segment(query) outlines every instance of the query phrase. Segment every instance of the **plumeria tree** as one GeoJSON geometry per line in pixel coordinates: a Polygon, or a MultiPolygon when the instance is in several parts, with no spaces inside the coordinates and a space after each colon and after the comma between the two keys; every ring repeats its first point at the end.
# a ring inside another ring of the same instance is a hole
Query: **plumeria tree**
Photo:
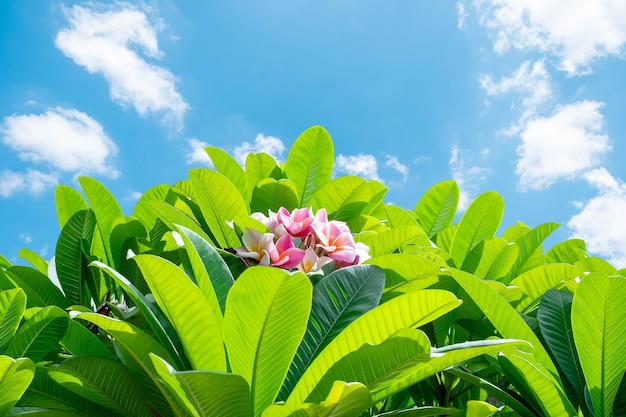
{"type": "Polygon", "coordinates": [[[606,417],[626,415],[626,273],[587,253],[584,240],[568,239],[546,249],[542,243],[559,225],[550,222],[532,228],[521,222],[502,228],[504,201],[492,190],[479,195],[462,214],[458,213],[459,187],[453,180],[435,184],[408,210],[383,202],[386,189],[382,183],[353,176],[332,177],[333,143],[327,131],[316,125],[297,137],[283,165],[264,153],[251,153],[242,167],[221,148],[205,148],[216,169],[191,169],[187,178],[173,184],[159,184],[145,191],[131,214],[124,214],[112,194],[94,178],[79,177],[81,192],[61,184],[55,192],[60,233],[53,258],[47,260],[26,248],[19,254],[30,266],[15,265],[0,257],[0,415],[59,416],[444,416],[571,416],[606,417]]]}

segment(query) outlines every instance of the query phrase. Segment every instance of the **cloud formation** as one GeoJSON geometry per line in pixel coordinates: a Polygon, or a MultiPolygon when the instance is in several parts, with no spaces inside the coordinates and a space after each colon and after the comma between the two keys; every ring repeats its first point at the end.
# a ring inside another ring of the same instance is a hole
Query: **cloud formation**
{"type": "Polygon", "coordinates": [[[598,190],[598,194],[590,200],[580,203],[580,212],[575,215],[566,223],[571,232],[571,237],[583,238],[587,244],[587,250],[591,253],[605,257],[618,268],[626,267],[626,222],[620,221],[626,211],[626,183],[612,176],[603,166],[583,174],[583,178],[592,186],[598,190]]]}
{"type": "Polygon", "coordinates": [[[405,165],[401,163],[397,157],[391,155],[387,155],[385,163],[386,166],[391,168],[396,171],[402,175],[402,181],[405,182],[408,180],[409,168],[405,165]]]}
{"type": "Polygon", "coordinates": [[[189,153],[187,153],[186,158],[187,164],[200,164],[209,166],[213,166],[212,162],[204,148],[210,145],[209,144],[196,138],[191,138],[187,140],[191,149],[189,153]]]}
{"type": "Polygon", "coordinates": [[[157,39],[158,24],[151,23],[145,13],[129,3],[117,3],[107,6],[97,6],[90,2],[83,6],[77,5],[70,8],[63,8],[69,25],[58,33],[55,42],[57,47],[68,57],[91,73],[101,74],[109,83],[111,99],[123,106],[132,106],[142,116],[153,114],[164,116],[164,122],[180,126],[189,106],[176,88],[176,78],[169,70],[148,62],[135,49],[140,49],[145,57],[157,59],[162,56],[157,39]]]}
{"type": "Polygon", "coordinates": [[[251,152],[258,153],[262,152],[270,155],[279,161],[283,159],[283,154],[285,150],[285,145],[279,138],[271,136],[266,136],[262,133],[258,133],[253,144],[247,141],[234,149],[234,158],[242,165],[244,166],[247,155],[251,152]]]}
{"type": "Polygon", "coordinates": [[[453,145],[450,158],[448,162],[452,178],[456,181],[460,189],[460,195],[458,207],[459,212],[467,209],[471,201],[470,193],[474,193],[477,187],[476,182],[484,180],[491,171],[489,168],[484,167],[480,167],[476,165],[467,166],[466,160],[457,144],[453,145]]]}
{"type": "Polygon", "coordinates": [[[603,103],[585,100],[557,108],[553,115],[546,117],[538,117],[528,122],[521,133],[522,144],[517,148],[519,158],[516,169],[519,179],[520,189],[525,190],[533,189],[537,190],[544,189],[560,179],[573,179],[578,175],[598,165],[605,154],[611,150],[611,144],[608,136],[603,133],[603,117],[600,111],[603,103]]]}
{"type": "MultiPolygon", "coordinates": [[[[97,174],[112,178],[117,178],[120,172],[111,165],[111,159],[117,155],[117,146],[105,133],[101,125],[89,116],[75,109],[56,108],[48,109],[44,114],[15,115],[6,117],[0,127],[0,133],[3,143],[18,154],[19,158],[24,161],[36,164],[47,164],[54,169],[81,174],[97,174]]],[[[18,174],[25,178],[35,179],[37,171],[30,171],[26,174],[18,174]]]]}
{"type": "Polygon", "coordinates": [[[337,174],[343,174],[360,176],[366,179],[376,180],[381,181],[381,180],[378,174],[378,164],[375,156],[368,154],[362,154],[345,156],[340,154],[336,157],[334,169],[337,174]]]}
{"type": "Polygon", "coordinates": [[[8,198],[18,193],[27,193],[33,195],[38,195],[42,193],[46,190],[55,186],[58,182],[58,177],[54,174],[48,174],[34,170],[28,170],[24,173],[5,170],[0,173],[0,197],[4,198],[8,198]]]}
{"type": "Polygon", "coordinates": [[[590,66],[595,58],[620,55],[626,42],[626,3],[622,0],[541,0],[476,0],[472,2],[478,11],[481,24],[495,31],[494,48],[496,52],[502,53],[512,48],[551,54],[559,60],[558,67],[571,75],[582,74],[591,71],[590,66]]]}

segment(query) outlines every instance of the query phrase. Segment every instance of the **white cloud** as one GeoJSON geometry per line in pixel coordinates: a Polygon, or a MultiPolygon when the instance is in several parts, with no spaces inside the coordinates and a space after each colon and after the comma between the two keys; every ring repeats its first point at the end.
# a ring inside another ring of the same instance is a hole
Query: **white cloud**
{"type": "Polygon", "coordinates": [[[466,168],[466,160],[458,146],[455,144],[452,149],[449,161],[449,166],[452,177],[458,183],[460,190],[460,197],[458,207],[458,211],[464,211],[469,205],[471,201],[470,193],[475,192],[477,187],[475,183],[484,180],[486,176],[491,170],[485,167],[481,167],[474,165],[466,168]]]}
{"type": "Polygon", "coordinates": [[[128,3],[117,3],[107,6],[96,6],[92,3],[82,6],[76,5],[70,8],[63,8],[70,27],[59,32],[56,38],[56,46],[79,65],[84,67],[88,72],[101,74],[109,83],[111,98],[123,106],[133,106],[140,115],[156,114],[164,115],[164,120],[175,125],[180,125],[189,106],[176,88],[176,77],[168,70],[148,62],[139,55],[135,48],[140,49],[147,58],[160,58],[162,54],[158,47],[157,32],[160,28],[158,24],[151,23],[145,13],[128,3]]]}
{"type": "Polygon", "coordinates": [[[242,165],[244,166],[247,155],[251,152],[258,153],[262,152],[270,155],[277,160],[282,160],[285,149],[285,145],[279,138],[271,136],[266,136],[261,133],[258,133],[253,144],[246,142],[234,149],[234,155],[236,160],[242,165]]]}
{"type": "Polygon", "coordinates": [[[582,101],[569,105],[558,107],[552,116],[535,118],[527,123],[520,135],[523,143],[516,149],[519,156],[516,172],[519,176],[519,185],[522,190],[531,189],[545,189],[559,179],[572,179],[577,175],[596,166],[600,163],[603,156],[612,149],[608,135],[602,134],[603,118],[599,110],[603,103],[591,101],[582,101]]]}
{"type": "Polygon", "coordinates": [[[626,212],[626,185],[620,180],[613,177],[605,168],[601,167],[583,174],[583,178],[592,186],[598,190],[598,195],[587,201],[582,203],[581,210],[568,221],[567,225],[571,232],[571,237],[583,238],[587,244],[587,251],[605,257],[616,266],[620,268],[626,267],[626,222],[620,221],[626,212]]]}
{"type": "Polygon", "coordinates": [[[28,233],[20,233],[17,238],[27,244],[31,243],[32,241],[32,236],[28,233]]]}
{"type": "Polygon", "coordinates": [[[57,176],[53,174],[46,174],[39,171],[29,170],[25,173],[22,173],[6,170],[1,172],[0,173],[0,197],[8,198],[20,192],[34,195],[38,195],[47,189],[55,186],[58,182],[57,176]]]}
{"type": "Polygon", "coordinates": [[[204,148],[210,145],[207,142],[201,141],[195,138],[188,139],[188,143],[191,147],[191,151],[186,155],[186,160],[187,164],[195,164],[197,163],[205,165],[212,166],[212,162],[204,148]]]}
{"type": "Polygon", "coordinates": [[[456,5],[457,9],[457,24],[459,29],[463,29],[465,25],[465,21],[468,15],[467,11],[464,4],[463,3],[459,1],[456,5]]]}
{"type": "MultiPolygon", "coordinates": [[[[44,114],[17,115],[6,117],[0,127],[0,133],[3,143],[18,153],[20,159],[35,163],[47,163],[56,169],[83,174],[95,173],[112,178],[118,177],[119,173],[110,163],[110,159],[117,155],[117,145],[105,134],[101,125],[86,114],[74,109],[57,108],[49,109],[44,114]]],[[[31,179],[33,174],[29,174],[31,179]]]]}
{"type": "Polygon", "coordinates": [[[400,162],[397,157],[391,155],[387,155],[385,165],[397,171],[402,175],[403,182],[407,181],[409,173],[409,168],[405,165],[400,162]]]}
{"type": "Polygon", "coordinates": [[[135,202],[139,200],[143,194],[142,192],[136,191],[132,191],[132,190],[127,192],[127,196],[125,197],[125,201],[130,201],[135,202]]]}
{"type": "Polygon", "coordinates": [[[533,109],[550,99],[553,93],[548,72],[545,67],[544,62],[540,60],[532,64],[528,61],[523,62],[517,70],[509,77],[504,77],[498,81],[494,81],[491,75],[482,75],[479,80],[481,86],[485,91],[488,96],[499,96],[511,93],[520,94],[522,97],[522,106],[527,109],[533,109]]]}
{"type": "Polygon", "coordinates": [[[366,179],[381,180],[378,174],[378,166],[376,158],[370,154],[362,154],[345,156],[339,153],[335,160],[335,166],[334,166],[336,173],[360,176],[366,179]]]}
{"type": "Polygon", "coordinates": [[[560,60],[559,67],[571,75],[589,72],[589,66],[595,58],[621,54],[626,40],[626,3],[622,0],[490,0],[475,0],[473,3],[479,11],[479,19],[482,24],[496,31],[494,49],[500,54],[512,48],[550,53],[560,60]]]}

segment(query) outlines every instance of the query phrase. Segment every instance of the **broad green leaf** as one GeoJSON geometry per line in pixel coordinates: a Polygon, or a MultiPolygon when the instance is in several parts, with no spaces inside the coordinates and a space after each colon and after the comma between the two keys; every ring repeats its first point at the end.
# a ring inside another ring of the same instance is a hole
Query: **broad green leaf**
{"type": "Polygon", "coordinates": [[[50,378],[48,374],[48,368],[43,366],[36,366],[34,376],[31,383],[18,402],[17,406],[38,407],[51,409],[55,412],[59,413],[63,410],[81,410],[79,415],[92,416],[108,416],[111,414],[110,410],[105,409],[81,396],[62,386],[50,378]]]}
{"type": "Polygon", "coordinates": [[[214,242],[201,227],[196,220],[180,210],[169,204],[163,201],[153,200],[148,203],[161,220],[168,226],[170,230],[175,230],[177,225],[181,225],[193,231],[201,236],[207,241],[214,242]]]}
{"type": "Polygon", "coordinates": [[[37,270],[29,267],[19,266],[14,266],[9,269],[6,272],[13,282],[23,289],[27,296],[27,303],[29,307],[37,306],[42,307],[51,305],[55,305],[62,308],[66,308],[70,305],[66,298],[56,285],[45,275],[37,270]]]}
{"type": "Polygon", "coordinates": [[[493,191],[487,191],[480,195],[472,202],[463,215],[460,221],[453,238],[450,249],[450,253],[457,267],[461,267],[470,251],[481,241],[493,237],[499,228],[504,212],[504,203],[502,197],[497,193],[493,191]]]}
{"type": "Polygon", "coordinates": [[[144,226],[146,230],[150,231],[155,225],[158,218],[151,206],[149,201],[157,200],[164,201],[170,189],[170,186],[166,184],[160,184],[150,188],[143,193],[135,205],[132,213],[132,217],[138,219],[144,226]]]}
{"type": "Polygon", "coordinates": [[[400,226],[380,233],[370,234],[363,238],[362,242],[370,247],[370,255],[374,257],[399,251],[406,245],[415,243],[421,246],[430,246],[430,241],[422,229],[418,226],[400,226]]]}
{"type": "Polygon", "coordinates": [[[362,214],[366,215],[370,215],[374,216],[378,218],[384,218],[384,207],[383,198],[388,190],[386,186],[379,181],[373,180],[367,180],[367,184],[371,187],[372,198],[368,202],[367,206],[362,210],[362,214]]]}
{"type": "Polygon", "coordinates": [[[424,285],[425,288],[437,280],[437,275],[441,272],[441,268],[436,263],[420,254],[398,253],[376,256],[365,263],[376,265],[384,269],[385,275],[385,290],[388,291],[414,280],[429,280],[430,283],[424,285]],[[435,281],[430,281],[431,277],[435,277],[435,281]]]}
{"type": "MultiPolygon", "coordinates": [[[[236,216],[249,214],[248,207],[240,192],[232,182],[220,173],[207,169],[197,168],[189,171],[189,177],[204,219],[215,237],[219,246],[223,248],[230,248],[239,247],[241,243],[238,236],[228,223],[232,221],[236,216]]],[[[180,223],[183,227],[187,225],[180,223]]]]}
{"type": "Polygon", "coordinates": [[[287,374],[290,364],[305,333],[311,305],[312,289],[308,277],[301,273],[290,274],[278,268],[255,266],[245,271],[235,283],[229,292],[224,319],[224,339],[232,372],[244,377],[251,388],[251,400],[254,415],[260,415],[262,410],[274,401],[287,374]]]}
{"type": "Polygon", "coordinates": [[[450,269],[451,276],[456,280],[472,299],[486,317],[495,327],[502,337],[506,338],[517,339],[528,341],[531,345],[531,351],[539,363],[546,367],[552,375],[558,376],[557,370],[547,352],[535,334],[518,313],[509,303],[484,281],[473,275],[460,270],[450,269]]]}
{"type": "Polygon", "coordinates": [[[128,368],[118,361],[95,356],[81,356],[67,359],[57,367],[49,369],[49,375],[59,384],[82,396],[119,414],[130,417],[151,417],[151,413],[141,385],[128,368]]]}
{"type": "Polygon", "coordinates": [[[507,391],[486,379],[463,370],[460,367],[454,366],[445,370],[445,372],[450,373],[478,387],[499,400],[504,404],[523,417],[534,417],[537,415],[525,405],[507,391]]]}
{"type": "Polygon", "coordinates": [[[228,265],[215,248],[199,235],[183,226],[176,227],[180,232],[185,243],[185,248],[190,258],[194,258],[201,263],[194,268],[195,279],[199,287],[207,299],[211,302],[210,298],[216,298],[216,301],[222,314],[224,314],[227,295],[234,282],[234,278],[228,265]]]}
{"type": "Polygon", "coordinates": [[[278,179],[282,178],[282,172],[273,157],[265,153],[255,153],[251,152],[246,156],[245,172],[249,190],[252,190],[255,185],[265,178],[271,178],[278,179]]]}
{"type": "Polygon", "coordinates": [[[326,183],[331,180],[334,160],[334,152],[332,140],[327,131],[322,126],[313,126],[304,131],[294,142],[287,156],[284,169],[287,176],[295,185],[298,192],[298,201],[300,207],[307,207],[312,196],[326,183]]]}
{"type": "Polygon", "coordinates": [[[216,170],[230,180],[242,194],[245,201],[249,201],[251,188],[248,187],[246,175],[244,171],[237,161],[225,151],[219,148],[209,146],[204,148],[214,165],[216,170]]]}
{"type": "Polygon", "coordinates": [[[515,308],[521,312],[528,312],[537,305],[540,299],[546,291],[557,286],[563,282],[574,279],[583,275],[583,271],[579,268],[573,265],[567,264],[545,264],[530,270],[518,276],[510,282],[509,286],[515,286],[519,288],[524,292],[525,296],[515,308]]]}
{"type": "Polygon", "coordinates": [[[179,381],[173,376],[175,369],[164,359],[153,353],[149,353],[149,358],[152,363],[153,374],[158,377],[162,387],[167,392],[168,398],[175,403],[176,406],[179,411],[178,415],[188,417],[186,416],[200,417],[199,413],[195,408],[179,381]]]}
{"type": "Polygon", "coordinates": [[[576,262],[575,265],[581,268],[587,272],[594,272],[603,274],[611,276],[614,275],[620,275],[618,270],[605,260],[601,258],[595,257],[586,257],[581,260],[576,262]]]}
{"type": "Polygon", "coordinates": [[[461,269],[482,278],[492,280],[497,280],[505,276],[515,262],[518,256],[519,249],[515,243],[508,243],[503,238],[495,237],[494,238],[483,240],[472,249],[465,260],[461,269]]]}
{"type": "Polygon", "coordinates": [[[27,357],[36,362],[43,360],[48,353],[52,351],[63,337],[66,331],[69,319],[66,312],[55,306],[50,306],[41,309],[21,325],[7,346],[5,353],[10,356],[17,358],[20,357],[27,357]]]}
{"type": "Polygon", "coordinates": [[[80,176],[78,180],[88,200],[95,215],[100,231],[102,235],[107,254],[111,255],[109,239],[112,229],[116,220],[124,215],[119,205],[116,200],[107,188],[102,184],[96,180],[90,177],[80,176]]]}
{"type": "Polygon", "coordinates": [[[537,254],[538,264],[542,263],[543,261],[541,257],[541,243],[555,230],[560,226],[556,223],[545,223],[529,231],[515,241],[519,248],[519,254],[515,263],[508,274],[503,281],[506,284],[510,283],[513,278],[519,274],[531,269],[537,265],[530,260],[536,252],[537,254]]]}
{"type": "Polygon", "coordinates": [[[11,289],[16,288],[16,286],[6,275],[3,269],[3,268],[7,268],[7,269],[11,267],[10,263],[6,267],[1,264],[2,259],[0,259],[0,291],[8,290],[11,289]]]}
{"type": "Polygon", "coordinates": [[[347,383],[343,381],[335,381],[328,395],[325,400],[319,403],[310,403],[271,405],[263,411],[262,417],[351,417],[359,415],[369,408],[372,402],[372,399],[368,389],[364,385],[357,382],[353,382],[347,383]]]}
{"type": "Polygon", "coordinates": [[[451,245],[455,236],[456,232],[458,228],[458,224],[453,224],[440,231],[436,236],[435,241],[438,247],[448,252],[450,252],[451,245]]]}
{"type": "Polygon", "coordinates": [[[30,359],[26,358],[14,359],[8,356],[0,355],[0,415],[4,416],[8,414],[26,390],[33,379],[35,369],[35,365],[30,359]]]}
{"type": "Polygon", "coordinates": [[[375,195],[376,189],[372,186],[370,182],[356,176],[343,176],[334,179],[323,185],[319,190],[314,193],[308,204],[316,211],[323,208],[326,210],[330,219],[342,221],[346,221],[362,213],[365,208],[375,195]]]}
{"type": "Polygon", "coordinates": [[[137,253],[138,249],[137,239],[147,237],[147,232],[142,223],[138,220],[131,217],[120,217],[114,221],[110,235],[111,259],[114,267],[121,271],[123,263],[127,262],[128,250],[131,249],[137,253]]]}
{"type": "Polygon", "coordinates": [[[429,237],[432,238],[441,231],[451,224],[455,216],[459,200],[460,194],[459,188],[457,182],[453,180],[448,180],[437,183],[424,193],[414,208],[422,227],[429,237]]]}
{"type": "Polygon", "coordinates": [[[276,212],[282,207],[291,210],[299,207],[299,201],[297,195],[297,191],[293,182],[287,179],[282,179],[276,180],[272,178],[265,178],[256,185],[253,190],[250,205],[251,212],[259,212],[266,213],[270,210],[276,212]]]}
{"type": "Polygon", "coordinates": [[[96,356],[100,356],[113,359],[113,356],[105,345],[96,335],[76,321],[69,320],[66,332],[60,342],[65,351],[74,356],[81,356],[85,355],[96,356]]]}
{"type": "Polygon", "coordinates": [[[552,247],[549,251],[547,251],[544,257],[546,263],[574,263],[584,258],[586,253],[586,244],[584,240],[580,239],[569,239],[558,243],[552,247]]]}
{"type": "Polygon", "coordinates": [[[574,340],[571,322],[571,310],[573,295],[567,292],[550,289],[544,294],[537,311],[537,318],[542,337],[563,373],[574,389],[579,403],[583,408],[585,403],[584,394],[585,381],[574,340]]]}
{"type": "Polygon", "coordinates": [[[92,235],[94,226],[93,215],[89,210],[84,210],[76,213],[69,219],[63,228],[57,242],[55,254],[55,261],[57,276],[67,299],[70,304],[85,305],[88,299],[87,289],[84,275],[83,244],[83,238],[92,235]]]}
{"type": "Polygon", "coordinates": [[[502,354],[497,358],[503,368],[506,375],[520,391],[526,400],[533,400],[547,416],[575,416],[578,414],[567,398],[559,382],[551,375],[549,371],[540,365],[539,366],[521,355],[508,354],[506,355],[502,354]]]}
{"type": "Polygon", "coordinates": [[[20,288],[16,288],[0,292],[0,351],[4,351],[4,347],[8,344],[15,334],[22,319],[26,306],[27,299],[24,291],[20,288]]]}
{"type": "Polygon", "coordinates": [[[385,273],[379,268],[372,265],[358,265],[336,270],[325,277],[314,285],[311,313],[305,335],[298,349],[289,369],[288,374],[280,393],[279,400],[286,399],[304,371],[321,350],[339,333],[348,325],[358,317],[377,306],[380,300],[385,282],[385,273]]]}
{"type": "Polygon", "coordinates": [[[48,268],[48,263],[42,256],[35,252],[31,250],[26,248],[19,249],[18,256],[21,258],[26,260],[40,272],[46,275],[48,268]]]}
{"type": "Polygon", "coordinates": [[[374,417],[390,417],[394,416],[409,417],[421,417],[440,416],[461,417],[466,415],[464,411],[456,408],[431,406],[423,406],[418,407],[414,407],[407,409],[400,409],[375,415],[374,417]]]}
{"type": "Polygon", "coordinates": [[[207,370],[226,371],[226,361],[222,337],[221,317],[216,317],[213,313],[211,306],[197,286],[193,284],[186,274],[178,267],[165,259],[151,255],[138,255],[134,258],[139,266],[158,304],[174,327],[183,345],[184,350],[193,368],[199,370],[207,370]]]}
{"type": "Polygon", "coordinates": [[[98,261],[95,261],[89,264],[103,270],[123,289],[126,295],[143,315],[150,327],[161,344],[168,352],[171,357],[176,358],[176,364],[181,367],[184,362],[180,358],[182,351],[182,347],[177,334],[172,326],[159,309],[155,306],[131,283],[126,278],[110,267],[98,261]]]}
{"type": "Polygon", "coordinates": [[[467,415],[474,417],[489,417],[495,415],[500,409],[487,402],[474,400],[469,400],[466,405],[467,409],[467,415]]]}
{"type": "Polygon", "coordinates": [[[78,191],[66,185],[58,184],[55,189],[55,205],[60,229],[62,229],[70,218],[76,213],[89,208],[84,199],[78,191]]]}
{"type": "Polygon", "coordinates": [[[164,415],[171,415],[172,409],[178,411],[176,415],[181,416],[179,406],[169,392],[158,380],[156,371],[150,355],[158,355],[173,364],[173,359],[163,346],[158,343],[144,332],[130,323],[99,314],[93,313],[78,313],[73,317],[87,321],[95,325],[115,339],[115,343],[125,364],[139,379],[151,403],[164,415]]]}
{"type": "Polygon", "coordinates": [[[599,417],[610,417],[613,403],[626,368],[626,277],[617,276],[611,277],[597,273],[592,273],[583,277],[577,288],[572,305],[572,314],[571,319],[574,338],[579,357],[591,398],[595,415],[599,417]]]}
{"type": "Polygon", "coordinates": [[[440,290],[423,290],[408,293],[397,297],[378,306],[359,317],[350,324],[330,342],[305,371],[289,397],[286,403],[298,403],[303,402],[324,375],[335,363],[348,354],[357,350],[365,343],[379,344],[401,328],[410,327],[418,327],[430,322],[459,306],[461,302],[451,292],[440,290]]]}
{"type": "Polygon", "coordinates": [[[387,223],[391,228],[394,228],[402,226],[414,226],[421,227],[414,212],[407,210],[391,204],[384,205],[386,215],[387,223]]]}

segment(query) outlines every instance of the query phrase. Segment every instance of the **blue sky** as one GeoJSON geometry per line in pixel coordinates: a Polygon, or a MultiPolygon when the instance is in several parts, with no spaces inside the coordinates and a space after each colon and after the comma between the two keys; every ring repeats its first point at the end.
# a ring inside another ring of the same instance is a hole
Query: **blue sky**
{"type": "Polygon", "coordinates": [[[488,0],[397,2],[363,1],[231,1],[69,2],[20,0],[0,3],[0,253],[17,264],[17,251],[24,246],[51,258],[58,232],[54,207],[54,188],[57,183],[77,186],[76,176],[91,175],[104,183],[116,196],[128,215],[143,190],[160,183],[172,183],[186,177],[188,168],[208,165],[201,147],[215,145],[242,159],[248,151],[265,151],[284,161],[291,142],[308,126],[319,124],[327,128],[335,142],[336,175],[355,174],[383,181],[389,189],[386,201],[412,209],[422,193],[439,180],[455,178],[462,188],[462,208],[482,191],[497,190],[507,203],[503,228],[521,220],[532,227],[550,220],[562,224],[550,242],[578,236],[587,240],[589,251],[626,267],[626,165],[623,161],[626,150],[626,3],[622,0],[488,0]]]}

